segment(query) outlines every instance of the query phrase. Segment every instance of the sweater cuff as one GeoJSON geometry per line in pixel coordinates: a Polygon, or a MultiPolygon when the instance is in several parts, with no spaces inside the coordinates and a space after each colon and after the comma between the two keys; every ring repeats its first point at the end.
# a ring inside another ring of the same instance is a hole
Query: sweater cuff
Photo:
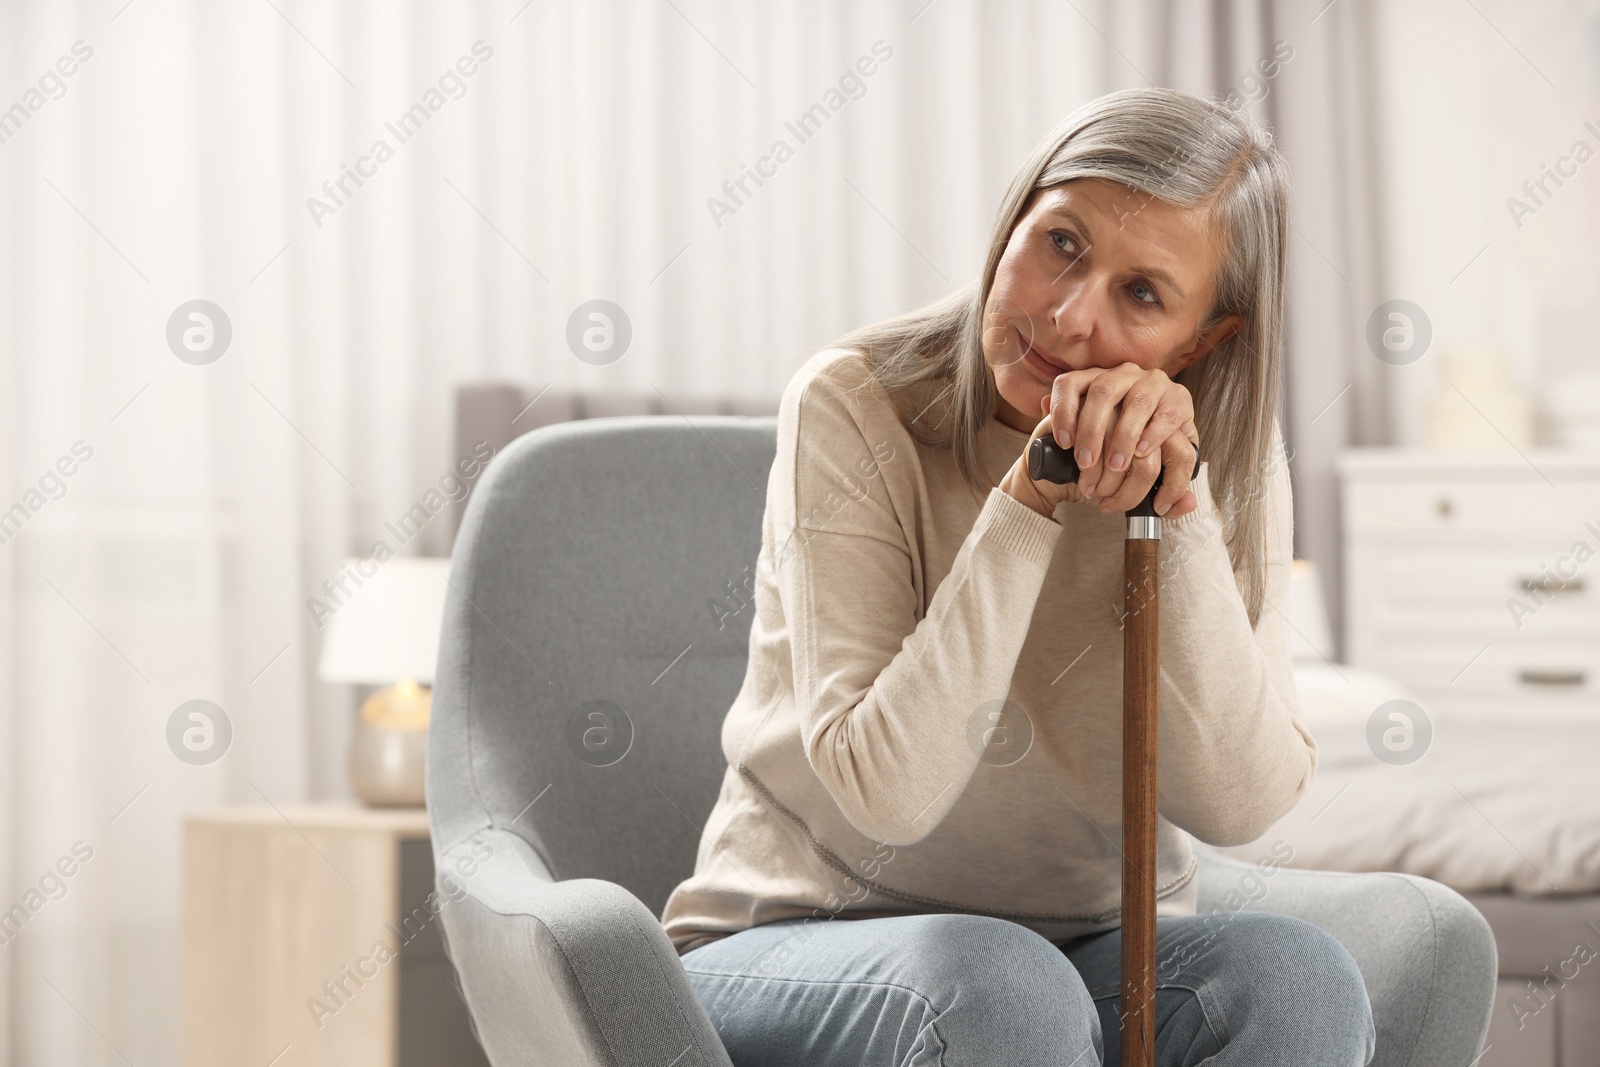
{"type": "Polygon", "coordinates": [[[1024,560],[1047,568],[1063,526],[1052,518],[1040,514],[996,486],[991,489],[975,525],[982,537],[1024,560]]]}
{"type": "Polygon", "coordinates": [[[1181,528],[1203,522],[1206,516],[1216,515],[1216,511],[1209,484],[1209,463],[1203,460],[1189,488],[1196,494],[1197,504],[1195,509],[1184,515],[1177,518],[1163,518],[1163,529],[1181,528]]]}

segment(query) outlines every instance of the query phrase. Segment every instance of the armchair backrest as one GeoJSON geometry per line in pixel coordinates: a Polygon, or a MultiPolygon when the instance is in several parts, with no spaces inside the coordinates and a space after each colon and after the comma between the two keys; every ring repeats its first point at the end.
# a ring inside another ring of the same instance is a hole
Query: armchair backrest
{"type": "Polygon", "coordinates": [[[427,786],[435,856],[484,827],[508,830],[524,838],[557,880],[590,876],[621,884],[659,915],[672,888],[693,871],[700,836],[727,765],[720,744],[721,724],[743,680],[753,607],[750,603],[769,471],[776,452],[775,416],[622,416],[559,423],[519,436],[495,457],[471,494],[453,552],[430,721],[427,786]]]}

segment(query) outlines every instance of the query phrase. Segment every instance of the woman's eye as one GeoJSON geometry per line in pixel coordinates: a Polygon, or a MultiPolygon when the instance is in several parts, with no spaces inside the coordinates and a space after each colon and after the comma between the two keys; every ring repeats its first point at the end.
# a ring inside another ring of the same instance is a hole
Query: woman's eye
{"type": "Polygon", "coordinates": [[[1142,303],[1152,304],[1152,306],[1160,304],[1159,298],[1153,289],[1144,283],[1140,282],[1136,282],[1130,285],[1130,291],[1135,291],[1135,299],[1142,303]],[[1149,294],[1149,299],[1137,295],[1141,291],[1149,294]]]}
{"type": "Polygon", "coordinates": [[[1075,249],[1076,242],[1070,235],[1060,231],[1052,231],[1050,236],[1052,240],[1060,250],[1071,253],[1074,249],[1065,247],[1057,239],[1061,239],[1071,243],[1075,249]]]}

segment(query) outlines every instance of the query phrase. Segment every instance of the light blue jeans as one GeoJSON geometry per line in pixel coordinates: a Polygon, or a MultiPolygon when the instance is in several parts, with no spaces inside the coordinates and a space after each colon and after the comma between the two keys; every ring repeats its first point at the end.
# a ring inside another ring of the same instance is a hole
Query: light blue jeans
{"type": "MultiPolygon", "coordinates": [[[[1159,1067],[1205,1064],[1215,1067],[1470,1067],[1482,1048],[1493,1000],[1497,957],[1487,922],[1462,896],[1432,880],[1397,874],[1347,874],[1278,868],[1267,881],[1246,864],[1214,854],[1202,857],[1200,905],[1197,915],[1157,919],[1156,1062],[1159,1067]]],[[[989,916],[949,913],[866,919],[835,918],[824,916],[755,926],[682,954],[690,982],[736,1067],[1088,1067],[1120,1065],[1120,928],[1057,944],[1012,921],[989,916]]]]}

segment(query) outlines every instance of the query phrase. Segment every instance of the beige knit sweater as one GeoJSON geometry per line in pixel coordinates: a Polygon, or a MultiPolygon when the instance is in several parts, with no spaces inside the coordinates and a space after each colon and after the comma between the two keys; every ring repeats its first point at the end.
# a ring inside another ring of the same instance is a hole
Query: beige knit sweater
{"type": "MultiPolygon", "coordinates": [[[[1008,918],[1057,941],[1120,924],[1122,591],[1125,516],[1066,501],[1047,519],[995,487],[982,500],[958,476],[951,453],[915,443],[876,384],[850,398],[844,389],[867,380],[865,363],[853,352],[829,349],[809,359],[784,390],[766,501],[746,677],[722,727],[728,769],[699,846],[695,872],[671,893],[661,920],[678,953],[755,925],[810,915],[819,921],[933,912],[968,912],[1008,918]]],[[[1266,606],[1252,631],[1202,465],[1193,485],[1199,508],[1163,524],[1160,600],[1158,915],[1195,914],[1196,866],[1190,835],[1220,846],[1252,841],[1295,804],[1315,774],[1316,746],[1298,711],[1284,609],[1292,555],[1292,510],[1288,470],[1281,461],[1257,480],[1272,517],[1266,606]]],[[[996,486],[1030,437],[991,418],[981,437],[989,485],[996,486]]],[[[930,386],[927,419],[937,424],[947,404],[930,386]]]]}

